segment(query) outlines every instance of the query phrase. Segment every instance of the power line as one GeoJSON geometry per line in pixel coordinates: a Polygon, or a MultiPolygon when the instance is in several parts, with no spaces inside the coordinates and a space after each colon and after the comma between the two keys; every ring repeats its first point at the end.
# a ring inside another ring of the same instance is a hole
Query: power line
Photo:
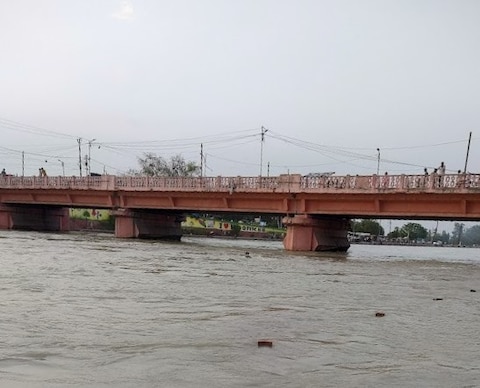
{"type": "Polygon", "coordinates": [[[71,139],[76,137],[74,136],[47,129],[26,124],[3,118],[0,117],[0,126],[9,130],[27,133],[33,134],[41,136],[47,136],[61,138],[66,138],[71,139]]]}

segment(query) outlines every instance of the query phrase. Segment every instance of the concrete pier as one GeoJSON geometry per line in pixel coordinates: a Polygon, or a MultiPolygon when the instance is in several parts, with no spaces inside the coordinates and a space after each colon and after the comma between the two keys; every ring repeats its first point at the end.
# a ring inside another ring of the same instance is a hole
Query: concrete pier
{"type": "Polygon", "coordinates": [[[349,220],[342,218],[317,218],[307,215],[297,215],[290,217],[284,217],[283,222],[287,228],[287,232],[283,242],[286,250],[295,251],[347,251],[350,246],[347,236],[349,225],[349,220]]]}

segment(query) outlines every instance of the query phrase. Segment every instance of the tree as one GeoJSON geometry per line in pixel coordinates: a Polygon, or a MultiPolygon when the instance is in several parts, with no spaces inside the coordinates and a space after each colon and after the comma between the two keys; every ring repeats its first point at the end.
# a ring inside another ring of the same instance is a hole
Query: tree
{"type": "Polygon", "coordinates": [[[402,230],[398,227],[395,227],[393,231],[388,234],[387,236],[389,239],[393,239],[405,237],[402,230]]]}
{"type": "Polygon", "coordinates": [[[474,225],[464,231],[462,239],[461,239],[463,244],[466,245],[470,246],[475,245],[480,245],[480,225],[474,225]]]}
{"type": "Polygon", "coordinates": [[[465,225],[462,223],[454,223],[454,229],[453,229],[451,238],[453,244],[461,245],[461,244],[463,229],[465,225]]]}
{"type": "Polygon", "coordinates": [[[374,220],[368,219],[363,219],[359,221],[352,220],[351,223],[351,227],[353,232],[369,233],[372,235],[382,235],[384,234],[384,230],[380,223],[374,220]]]}
{"type": "Polygon", "coordinates": [[[231,235],[235,237],[235,238],[239,236],[241,230],[241,226],[237,223],[232,223],[231,226],[231,235]]]}
{"type": "Polygon", "coordinates": [[[442,231],[441,237],[440,238],[440,242],[441,240],[444,244],[448,244],[450,239],[450,234],[445,231],[442,231]]]}
{"type": "Polygon", "coordinates": [[[402,235],[408,237],[409,241],[414,241],[418,239],[424,239],[427,237],[428,233],[427,229],[422,226],[421,224],[415,223],[408,223],[401,227],[401,233],[402,235]]]}
{"type": "Polygon", "coordinates": [[[152,153],[145,153],[143,158],[138,158],[138,162],[140,165],[140,171],[129,171],[135,175],[157,176],[172,177],[187,177],[198,176],[200,173],[200,167],[195,162],[187,161],[179,154],[173,156],[168,160],[165,159],[152,153]]]}

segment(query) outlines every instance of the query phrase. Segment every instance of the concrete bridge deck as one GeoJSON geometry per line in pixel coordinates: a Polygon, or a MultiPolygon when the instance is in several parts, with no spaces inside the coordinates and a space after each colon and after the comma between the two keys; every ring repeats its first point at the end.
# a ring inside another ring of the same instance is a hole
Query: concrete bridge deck
{"type": "Polygon", "coordinates": [[[480,174],[453,174],[440,177],[433,175],[333,176],[309,177],[294,174],[275,177],[198,177],[190,178],[97,176],[89,177],[0,177],[0,204],[29,204],[103,208],[107,209],[126,208],[189,211],[249,212],[251,213],[341,215],[352,217],[427,219],[448,219],[457,220],[480,219],[480,174]]]}

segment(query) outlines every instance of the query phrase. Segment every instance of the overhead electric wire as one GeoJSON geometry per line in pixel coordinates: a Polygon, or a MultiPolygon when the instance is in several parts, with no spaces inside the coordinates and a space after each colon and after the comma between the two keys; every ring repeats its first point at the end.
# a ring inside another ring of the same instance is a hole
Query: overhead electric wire
{"type": "Polygon", "coordinates": [[[0,117],[0,126],[7,129],[14,131],[22,132],[42,136],[47,136],[61,138],[70,138],[68,139],[77,138],[74,136],[47,129],[26,124],[3,118],[0,117]]]}
{"type": "Polygon", "coordinates": [[[154,151],[159,152],[164,151],[188,149],[193,147],[197,147],[201,144],[208,145],[212,145],[226,143],[233,143],[257,136],[255,135],[249,135],[247,136],[242,136],[218,138],[213,140],[191,142],[178,140],[173,141],[157,141],[134,143],[136,142],[127,143],[107,142],[97,143],[103,146],[107,146],[111,148],[123,149],[127,150],[148,152],[149,151],[154,151]]]}
{"type": "MultiPolygon", "coordinates": [[[[289,165],[293,168],[323,166],[334,164],[344,164],[364,169],[368,168],[353,162],[360,161],[378,162],[379,155],[361,153],[355,151],[362,150],[369,150],[369,148],[352,148],[323,145],[280,134],[270,129],[264,132],[258,128],[254,129],[224,132],[219,134],[164,140],[153,140],[122,142],[91,142],[87,144],[98,146],[104,151],[121,156],[124,160],[137,160],[146,153],[163,154],[177,153],[186,154],[197,154],[200,143],[209,148],[208,156],[230,162],[245,165],[258,166],[260,163],[233,160],[211,152],[219,150],[238,148],[245,145],[263,141],[263,135],[271,139],[305,150],[317,153],[332,161],[332,163],[320,163],[304,165],[289,165]]],[[[76,141],[64,146],[51,144],[42,146],[35,145],[36,152],[0,147],[0,153],[7,154],[22,154],[31,157],[50,159],[55,158],[78,160],[78,156],[64,156],[76,151],[77,143],[86,147],[85,138],[66,134],[39,127],[18,122],[0,117],[0,128],[41,136],[48,136],[76,141]]],[[[464,143],[465,139],[427,145],[419,145],[400,147],[382,147],[382,151],[387,150],[391,151],[398,150],[418,149],[464,143]]],[[[381,158],[382,164],[423,168],[423,165],[381,158]]],[[[287,167],[279,164],[269,162],[270,167],[287,167]]],[[[95,160],[96,163],[106,166],[111,163],[105,163],[95,160]]],[[[247,157],[251,160],[253,154],[249,151],[247,157]]]]}
{"type": "MultiPolygon", "coordinates": [[[[345,163],[346,162],[331,155],[340,155],[344,156],[355,157],[355,159],[359,159],[373,161],[377,161],[378,156],[374,155],[368,155],[347,151],[339,147],[329,147],[313,143],[307,142],[295,138],[277,134],[273,131],[270,131],[270,137],[284,142],[290,144],[319,153],[323,154],[324,156],[339,162],[345,163]]],[[[423,165],[386,159],[381,159],[382,163],[386,163],[419,168],[425,167],[423,165]]],[[[460,143],[465,141],[453,141],[432,145],[436,146],[454,144],[460,143]]],[[[403,146],[397,149],[405,149],[403,146]]],[[[416,146],[411,148],[417,148],[416,146]]],[[[390,148],[392,150],[396,148],[390,148]]],[[[381,148],[384,149],[389,149],[387,148],[381,148]]]]}

